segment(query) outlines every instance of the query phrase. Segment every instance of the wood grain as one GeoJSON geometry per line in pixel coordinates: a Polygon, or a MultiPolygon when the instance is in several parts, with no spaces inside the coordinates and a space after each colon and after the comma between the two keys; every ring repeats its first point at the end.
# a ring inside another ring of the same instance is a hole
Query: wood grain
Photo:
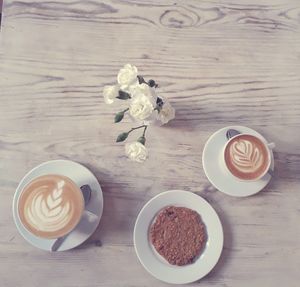
{"type": "Polygon", "coordinates": [[[132,235],[135,219],[142,205],[154,195],[169,189],[182,189],[197,193],[207,199],[219,213],[224,227],[225,245],[220,262],[208,276],[190,286],[247,286],[298,286],[300,258],[300,183],[300,96],[300,4],[298,0],[152,1],[148,0],[112,1],[4,1],[0,46],[0,235],[0,287],[31,286],[68,287],[169,286],[150,276],[139,263],[133,248],[132,235]],[[61,253],[46,253],[32,247],[21,238],[14,225],[11,212],[11,203],[17,183],[27,171],[41,162],[58,158],[70,159],[83,163],[95,173],[103,188],[105,204],[103,217],[98,229],[89,240],[77,249],[61,253]],[[204,175],[201,163],[202,150],[207,139],[215,130],[230,124],[240,124],[254,128],[276,143],[275,156],[275,177],[265,189],[256,196],[241,199],[229,197],[215,190],[204,175]],[[105,105],[101,95],[103,86],[114,82],[119,68],[126,63],[135,64],[144,76],[158,81],[160,94],[169,97],[177,111],[176,119],[166,127],[149,129],[148,136],[149,160],[141,166],[125,159],[123,145],[114,143],[116,135],[130,127],[129,121],[116,125],[112,125],[113,115],[121,107],[105,105]]]}

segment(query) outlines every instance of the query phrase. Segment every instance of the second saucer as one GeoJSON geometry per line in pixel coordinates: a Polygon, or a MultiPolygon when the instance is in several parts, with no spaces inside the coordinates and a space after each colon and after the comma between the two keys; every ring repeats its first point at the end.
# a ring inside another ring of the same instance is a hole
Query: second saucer
{"type": "MultiPolygon", "coordinates": [[[[256,137],[266,144],[267,142],[263,136],[254,130],[250,128],[242,126],[229,126],[221,129],[214,133],[208,140],[205,145],[202,156],[202,162],[205,173],[210,182],[219,190],[224,193],[232,196],[243,197],[252,195],[257,193],[263,189],[267,185],[271,178],[270,173],[265,174],[261,179],[254,181],[245,181],[239,180],[234,176],[224,169],[220,161],[225,146],[228,140],[226,135],[229,130],[237,130],[239,133],[251,135],[256,137]]],[[[270,156],[271,160],[270,169],[272,172],[274,168],[274,159],[272,150],[270,150],[270,156]]]]}

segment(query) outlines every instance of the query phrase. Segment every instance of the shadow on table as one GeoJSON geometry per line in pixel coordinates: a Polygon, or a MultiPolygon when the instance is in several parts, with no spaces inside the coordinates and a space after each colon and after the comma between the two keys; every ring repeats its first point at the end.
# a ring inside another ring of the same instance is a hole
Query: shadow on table
{"type": "Polygon", "coordinates": [[[110,210],[114,209],[113,204],[113,203],[110,199],[112,198],[108,196],[112,187],[111,183],[113,183],[113,179],[108,172],[106,173],[102,171],[101,172],[95,169],[95,167],[86,163],[83,163],[84,167],[85,166],[94,174],[101,185],[102,190],[103,194],[103,199],[104,203],[102,217],[99,224],[96,229],[93,233],[87,240],[77,247],[75,248],[78,249],[84,249],[96,246],[96,247],[100,247],[102,246],[101,237],[105,231],[103,227],[103,218],[108,212],[110,210]]]}
{"type": "MultiPolygon", "coordinates": [[[[224,243],[222,252],[219,260],[215,266],[209,274],[208,274],[200,280],[198,282],[202,281],[202,283],[206,281],[214,280],[218,277],[221,272],[222,274],[222,269],[226,266],[229,260],[234,244],[234,240],[232,230],[232,225],[228,220],[226,215],[223,211],[221,206],[219,205],[217,201],[213,200],[213,204],[212,204],[214,208],[217,212],[219,216],[220,220],[222,224],[224,236],[224,243]]],[[[208,198],[207,194],[212,193],[211,189],[215,189],[211,187],[210,186],[208,191],[201,194],[199,194],[209,202],[212,203],[212,198],[208,198]]]]}
{"type": "Polygon", "coordinates": [[[163,127],[166,128],[172,128],[180,130],[188,131],[192,131],[196,129],[199,129],[199,125],[205,125],[205,119],[202,119],[201,109],[200,107],[190,107],[192,106],[183,102],[172,102],[172,106],[174,107],[176,112],[175,119],[172,120],[163,127]],[[196,113],[195,110],[199,112],[196,113]]]}
{"type": "Polygon", "coordinates": [[[242,119],[238,119],[234,113],[225,114],[217,108],[215,110],[212,106],[202,105],[198,103],[180,102],[171,102],[176,111],[176,115],[174,119],[168,123],[165,127],[168,128],[175,128],[181,130],[187,131],[191,131],[205,129],[212,126],[218,126],[222,127],[228,125],[235,124],[238,120],[239,124],[243,124],[242,119]]]}
{"type": "MultiPolygon", "coordinates": [[[[135,198],[128,197],[115,189],[122,188],[122,183],[116,183],[116,179],[112,177],[108,171],[106,172],[103,168],[101,171],[97,170],[89,164],[83,163],[88,169],[90,169],[100,182],[103,193],[104,204],[102,217],[98,226],[94,233],[87,240],[77,247],[77,249],[85,249],[95,247],[102,247],[102,240],[110,240],[111,238],[115,238],[116,233],[122,232],[124,235],[124,245],[132,244],[128,242],[128,238],[131,238],[131,232],[132,234],[135,215],[144,203],[143,197],[133,197],[135,198]],[[127,216],[121,216],[125,214],[127,216]]],[[[118,241],[120,238],[116,238],[118,241]]]]}

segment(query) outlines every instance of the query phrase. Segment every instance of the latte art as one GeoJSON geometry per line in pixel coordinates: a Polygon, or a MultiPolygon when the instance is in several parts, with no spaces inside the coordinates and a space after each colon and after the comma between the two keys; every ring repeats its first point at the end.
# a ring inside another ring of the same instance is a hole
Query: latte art
{"type": "Polygon", "coordinates": [[[58,237],[70,231],[79,221],[83,208],[83,200],[81,192],[75,184],[68,179],[60,176],[53,175],[41,177],[32,182],[25,188],[19,201],[19,213],[22,222],[28,230],[38,236],[50,238],[58,237]]]}
{"type": "Polygon", "coordinates": [[[248,180],[252,180],[258,178],[265,173],[268,168],[269,164],[269,153],[267,149],[262,141],[256,137],[249,135],[241,134],[230,140],[228,144],[225,149],[224,158],[225,156],[225,162],[230,172],[234,175],[241,179],[248,180]]]}
{"type": "Polygon", "coordinates": [[[28,222],[34,226],[38,229],[42,231],[54,231],[60,228],[70,221],[71,216],[70,207],[70,202],[63,203],[62,193],[63,191],[62,187],[65,183],[64,181],[60,181],[57,188],[56,188],[49,194],[47,194],[47,188],[42,187],[38,188],[38,189],[30,204],[25,211],[25,214],[27,214],[28,222]]]}
{"type": "Polygon", "coordinates": [[[247,140],[242,139],[238,142],[234,142],[231,146],[230,150],[230,154],[232,159],[232,163],[235,167],[238,170],[242,172],[249,172],[254,171],[260,167],[262,165],[263,161],[263,156],[259,149],[258,148],[254,143],[247,140]]]}

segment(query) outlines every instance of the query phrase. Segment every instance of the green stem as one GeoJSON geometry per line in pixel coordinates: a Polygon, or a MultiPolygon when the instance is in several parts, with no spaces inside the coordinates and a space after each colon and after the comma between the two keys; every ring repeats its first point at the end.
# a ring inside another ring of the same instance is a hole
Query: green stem
{"type": "Polygon", "coordinates": [[[143,133],[143,137],[144,137],[148,126],[146,125],[145,125],[143,133]]]}
{"type": "Polygon", "coordinates": [[[122,111],[124,113],[128,111],[130,109],[128,108],[122,111]]]}
{"type": "Polygon", "coordinates": [[[146,125],[142,125],[131,129],[128,133],[128,134],[132,132],[134,130],[139,129],[144,127],[144,128],[148,127],[146,125]]]}

